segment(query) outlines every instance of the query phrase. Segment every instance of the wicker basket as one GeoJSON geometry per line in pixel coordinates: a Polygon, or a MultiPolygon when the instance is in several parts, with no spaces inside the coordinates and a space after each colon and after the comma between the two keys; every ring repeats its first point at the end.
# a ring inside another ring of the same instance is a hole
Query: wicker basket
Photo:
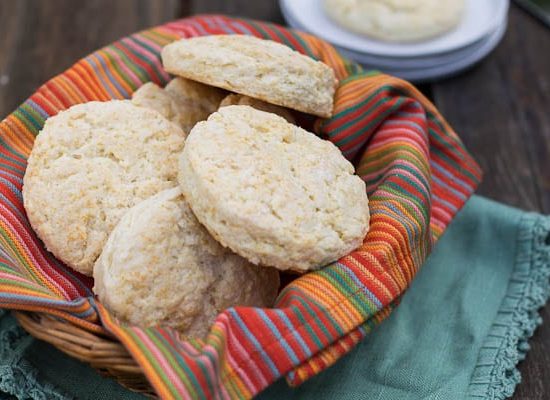
{"type": "Polygon", "coordinates": [[[115,378],[124,387],[152,398],[158,398],[139,366],[121,343],[107,336],[93,334],[66,321],[59,320],[47,314],[23,312],[12,312],[20,324],[28,333],[37,338],[51,344],[61,351],[71,356],[89,364],[104,376],[115,378]]]}

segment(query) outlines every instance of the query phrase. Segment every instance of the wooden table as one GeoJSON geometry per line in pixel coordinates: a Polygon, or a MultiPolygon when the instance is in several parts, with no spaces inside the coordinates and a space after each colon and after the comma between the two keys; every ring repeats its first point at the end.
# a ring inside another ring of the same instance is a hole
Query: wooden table
{"type": "MultiPolygon", "coordinates": [[[[494,52],[476,67],[458,77],[421,87],[430,96],[459,134],[484,169],[485,177],[478,193],[514,206],[550,214],[550,31],[519,9],[512,5],[508,33],[494,52]]],[[[190,14],[213,12],[250,17],[284,23],[276,1],[222,0],[89,0],[85,1],[63,0],[0,0],[0,117],[2,118],[13,110],[43,82],[67,68],[79,58],[102,46],[130,33],[190,14]]],[[[530,341],[532,348],[526,360],[519,365],[523,379],[512,399],[519,400],[550,399],[550,306],[541,311],[545,322],[530,341]]]]}

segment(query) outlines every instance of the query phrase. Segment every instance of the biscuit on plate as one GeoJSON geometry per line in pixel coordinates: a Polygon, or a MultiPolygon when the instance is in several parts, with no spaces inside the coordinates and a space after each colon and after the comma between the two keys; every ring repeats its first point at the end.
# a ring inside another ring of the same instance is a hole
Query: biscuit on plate
{"type": "Polygon", "coordinates": [[[262,111],[270,112],[278,115],[286,119],[290,123],[296,123],[291,111],[283,107],[268,103],[261,100],[255,99],[248,96],[236,94],[230,94],[222,100],[219,106],[220,108],[231,105],[247,105],[262,111]]]}
{"type": "Polygon", "coordinates": [[[175,78],[168,83],[164,89],[154,83],[149,82],[141,86],[132,96],[132,103],[139,106],[151,108],[159,112],[166,118],[180,126],[186,134],[190,131],[193,126],[198,122],[206,119],[212,112],[216,111],[222,99],[226,96],[226,92],[220,89],[182,78],[175,78]]]}
{"type": "Polygon", "coordinates": [[[210,85],[219,87],[271,103],[323,117],[331,117],[333,109],[333,100],[336,83],[334,72],[329,66],[297,52],[284,45],[272,41],[245,35],[213,35],[178,40],[164,47],[162,51],[162,59],[165,69],[170,73],[210,85]]]}
{"type": "Polygon", "coordinates": [[[177,185],[177,158],[184,145],[184,133],[179,127],[164,118],[157,111],[135,106],[125,99],[105,102],[91,102],[74,106],[48,119],[35,141],[24,178],[23,193],[24,204],[30,223],[49,251],[72,268],[87,275],[91,275],[94,263],[100,253],[109,234],[124,213],[138,202],[166,189],[177,185]]]}
{"type": "Polygon", "coordinates": [[[369,226],[369,211],[365,184],[354,172],[354,167],[343,156],[337,147],[271,113],[260,111],[248,106],[229,106],[221,108],[206,121],[200,122],[191,131],[181,156],[178,179],[183,192],[197,218],[218,241],[255,264],[272,266],[282,270],[305,271],[321,267],[347,254],[361,245],[369,226]]]}
{"type": "Polygon", "coordinates": [[[116,316],[126,323],[145,327],[157,325],[172,327],[188,337],[204,338],[216,316],[226,308],[237,305],[266,307],[272,306],[279,286],[278,270],[252,265],[246,260],[220,245],[197,220],[183,197],[179,188],[173,188],[164,191],[136,205],[125,214],[112,232],[94,267],[95,292],[102,303],[116,316]]]}
{"type": "Polygon", "coordinates": [[[327,15],[337,23],[347,29],[382,40],[403,42],[418,41],[437,36],[454,28],[460,21],[464,12],[465,4],[464,0],[324,0],[324,8],[327,15]]]}

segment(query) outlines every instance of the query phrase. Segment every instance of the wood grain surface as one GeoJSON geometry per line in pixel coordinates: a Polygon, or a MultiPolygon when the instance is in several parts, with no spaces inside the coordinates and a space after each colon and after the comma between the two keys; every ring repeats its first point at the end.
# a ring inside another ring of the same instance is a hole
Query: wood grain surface
{"type": "MultiPolygon", "coordinates": [[[[508,31],[497,49],[480,64],[460,76],[432,85],[432,95],[437,106],[458,133],[484,170],[484,177],[478,193],[502,202],[521,208],[550,214],[550,30],[519,8],[512,6],[510,14],[508,31]]],[[[544,322],[529,342],[531,347],[526,359],[519,367],[523,379],[512,398],[516,400],[550,400],[550,315],[550,305],[540,311],[544,322]]]]}
{"type": "Polygon", "coordinates": [[[174,19],[180,12],[182,6],[178,0],[88,0],[84,1],[64,0],[0,0],[0,119],[11,112],[45,81],[69,67],[80,58],[107,44],[133,32],[174,19]]]}
{"type": "MultiPolygon", "coordinates": [[[[485,177],[478,193],[517,207],[550,214],[550,30],[517,8],[511,7],[509,31],[496,50],[477,66],[457,77],[422,87],[458,132],[484,169],[485,177]]],[[[223,13],[284,23],[276,0],[89,0],[85,1],[63,0],[0,0],[0,119],[11,112],[43,82],[62,71],[84,55],[127,34],[180,17],[200,13],[223,13]]],[[[545,322],[530,341],[532,348],[527,357],[519,366],[523,379],[512,399],[519,400],[550,400],[550,307],[546,306],[542,313],[545,322]]]]}

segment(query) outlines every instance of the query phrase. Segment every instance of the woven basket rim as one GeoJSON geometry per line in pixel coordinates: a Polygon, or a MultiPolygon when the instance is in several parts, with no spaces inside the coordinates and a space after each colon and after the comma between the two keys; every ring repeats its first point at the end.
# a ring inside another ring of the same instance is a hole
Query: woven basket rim
{"type": "Polygon", "coordinates": [[[62,352],[87,364],[99,372],[102,376],[114,378],[118,383],[130,390],[152,398],[159,398],[145,376],[141,368],[128,351],[116,338],[94,333],[84,329],[66,320],[55,317],[50,314],[15,310],[12,313],[22,327],[32,336],[50,344],[62,352]]]}

